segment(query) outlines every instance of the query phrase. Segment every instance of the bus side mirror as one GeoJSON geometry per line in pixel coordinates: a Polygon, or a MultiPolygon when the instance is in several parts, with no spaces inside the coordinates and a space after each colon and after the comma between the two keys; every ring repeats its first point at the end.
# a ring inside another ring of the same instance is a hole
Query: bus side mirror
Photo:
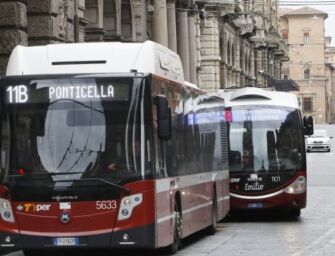
{"type": "Polygon", "coordinates": [[[306,115],[303,119],[304,130],[304,134],[307,135],[313,135],[314,131],[313,120],[312,116],[308,116],[307,118],[306,115]]]}
{"type": "Polygon", "coordinates": [[[158,133],[158,137],[162,140],[168,140],[171,138],[172,134],[172,125],[171,112],[171,108],[169,108],[167,98],[164,96],[160,95],[155,97],[155,102],[157,106],[157,113],[158,133]]]}

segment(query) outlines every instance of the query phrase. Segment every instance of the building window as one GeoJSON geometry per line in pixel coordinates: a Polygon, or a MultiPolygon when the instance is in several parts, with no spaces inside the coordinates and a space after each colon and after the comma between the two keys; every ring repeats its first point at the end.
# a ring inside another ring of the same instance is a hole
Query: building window
{"type": "Polygon", "coordinates": [[[304,33],[304,44],[308,44],[309,42],[309,33],[304,33]]]}
{"type": "Polygon", "coordinates": [[[284,76],[284,80],[288,80],[288,75],[286,73],[284,76]]]}
{"type": "Polygon", "coordinates": [[[106,33],[109,34],[117,35],[117,17],[116,4],[114,1],[106,0],[104,2],[103,8],[104,16],[103,18],[104,30],[106,30],[106,33]]]}
{"type": "Polygon", "coordinates": [[[304,97],[303,100],[303,111],[306,112],[312,112],[313,110],[313,101],[312,97],[304,97]]]}
{"type": "Polygon", "coordinates": [[[283,33],[282,36],[282,38],[285,44],[288,44],[288,33],[283,33]]]}
{"type": "Polygon", "coordinates": [[[231,51],[230,47],[231,47],[229,42],[228,41],[227,50],[227,64],[230,65],[231,65],[231,51]]]}
{"type": "Polygon", "coordinates": [[[99,19],[98,4],[97,0],[87,0],[85,3],[85,12],[84,14],[85,18],[89,21],[89,25],[87,26],[94,27],[95,27],[99,25],[99,19]]]}
{"type": "Polygon", "coordinates": [[[304,72],[304,79],[310,79],[310,69],[305,69],[304,72]]]}
{"type": "Polygon", "coordinates": [[[132,8],[131,1],[129,0],[122,0],[121,13],[121,30],[122,38],[125,40],[134,40],[132,37],[132,32],[133,34],[132,27],[132,8]]]}

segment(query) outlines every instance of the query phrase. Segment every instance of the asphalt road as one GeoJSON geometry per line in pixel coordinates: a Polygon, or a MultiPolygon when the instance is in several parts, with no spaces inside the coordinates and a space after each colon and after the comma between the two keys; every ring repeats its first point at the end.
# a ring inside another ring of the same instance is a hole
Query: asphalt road
{"type": "MultiPolygon", "coordinates": [[[[326,126],[334,138],[331,153],[308,153],[308,199],[307,208],[303,210],[300,218],[296,220],[283,219],[279,214],[253,215],[236,216],[225,220],[219,224],[218,231],[214,236],[207,236],[200,233],[192,236],[183,242],[183,248],[175,255],[182,256],[220,256],[224,255],[235,256],[263,256],[290,255],[294,256],[317,255],[335,255],[335,152],[335,127],[326,126]]],[[[80,253],[87,255],[163,255],[161,251],[92,251],[80,253]]],[[[23,252],[14,252],[6,255],[15,256],[23,256],[23,252]]],[[[70,255],[81,255],[77,251],[67,253],[70,255]]]]}

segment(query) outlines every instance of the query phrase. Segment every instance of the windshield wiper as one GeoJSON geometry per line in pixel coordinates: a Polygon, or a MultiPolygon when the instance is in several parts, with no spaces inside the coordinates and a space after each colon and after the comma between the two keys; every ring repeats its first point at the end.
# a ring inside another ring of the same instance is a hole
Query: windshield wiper
{"type": "Polygon", "coordinates": [[[132,194],[130,193],[132,192],[128,189],[124,187],[109,181],[107,179],[101,178],[79,178],[81,179],[65,180],[57,180],[54,182],[80,182],[95,181],[99,181],[106,184],[111,186],[117,190],[123,192],[124,192],[128,195],[132,194]]]}

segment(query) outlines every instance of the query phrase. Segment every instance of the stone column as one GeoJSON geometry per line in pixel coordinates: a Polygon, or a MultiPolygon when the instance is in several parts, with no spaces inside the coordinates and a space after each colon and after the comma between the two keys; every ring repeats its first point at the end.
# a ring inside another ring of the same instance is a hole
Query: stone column
{"type": "Polygon", "coordinates": [[[278,57],[276,64],[277,76],[276,76],[279,81],[281,78],[281,67],[282,65],[280,60],[278,57]]]}
{"type": "Polygon", "coordinates": [[[132,8],[134,20],[132,25],[133,29],[133,31],[134,41],[141,42],[145,41],[147,38],[147,9],[146,0],[132,0],[132,8]]]}
{"type": "Polygon", "coordinates": [[[232,86],[236,87],[236,73],[235,69],[232,69],[231,72],[231,76],[232,86]]]}
{"type": "Polygon", "coordinates": [[[225,69],[224,71],[225,67],[224,64],[221,60],[220,65],[220,89],[226,88],[225,87],[225,69]]]}
{"type": "Polygon", "coordinates": [[[232,70],[231,72],[231,66],[228,66],[227,69],[227,88],[229,88],[233,86],[232,81],[231,74],[232,70]]]}
{"type": "Polygon", "coordinates": [[[234,73],[235,86],[238,87],[240,87],[240,76],[239,75],[240,73],[238,69],[236,69],[234,73]]]}
{"type": "Polygon", "coordinates": [[[240,75],[240,87],[244,87],[246,84],[245,74],[243,71],[240,75]]]}
{"type": "Polygon", "coordinates": [[[189,39],[188,24],[187,11],[178,11],[177,14],[177,51],[180,56],[183,66],[184,73],[184,77],[186,81],[189,81],[189,39]]]}
{"type": "Polygon", "coordinates": [[[85,28],[89,21],[84,18],[85,8],[85,0],[76,0],[74,1],[75,5],[75,16],[74,23],[75,29],[74,28],[75,37],[75,42],[84,42],[85,40],[85,28]]]}
{"type": "Polygon", "coordinates": [[[152,40],[167,47],[168,47],[168,35],[167,14],[167,7],[166,0],[154,0],[153,3],[154,7],[154,11],[152,21],[151,28],[152,26],[152,40]]]}
{"type": "Polygon", "coordinates": [[[264,54],[263,58],[264,58],[265,71],[264,82],[264,86],[267,87],[268,85],[268,80],[271,75],[270,62],[270,55],[269,57],[270,53],[269,50],[264,50],[264,54]]]}
{"type": "Polygon", "coordinates": [[[216,10],[207,9],[208,15],[206,19],[201,22],[201,70],[199,70],[200,75],[199,75],[201,83],[201,88],[206,90],[210,92],[216,92],[220,87],[220,64],[221,60],[220,49],[220,33],[219,18],[216,10]]]}
{"type": "Polygon", "coordinates": [[[196,20],[195,18],[195,14],[191,13],[190,14],[188,17],[188,29],[189,35],[188,33],[189,41],[189,81],[192,83],[196,84],[197,82],[197,76],[196,71],[197,61],[196,42],[196,33],[195,28],[196,30],[195,24],[196,20]]]}
{"type": "Polygon", "coordinates": [[[257,50],[256,55],[256,75],[257,79],[258,87],[262,87],[263,85],[263,78],[265,71],[263,68],[263,51],[261,50],[257,50]]]}
{"type": "Polygon", "coordinates": [[[196,32],[195,38],[196,48],[196,57],[197,65],[196,63],[197,77],[197,83],[199,84],[201,80],[200,76],[201,62],[201,34],[200,25],[201,23],[200,18],[198,13],[196,16],[195,30],[196,32]]]}
{"type": "Polygon", "coordinates": [[[167,5],[167,11],[168,31],[168,47],[175,52],[177,52],[177,34],[176,19],[176,15],[175,0],[168,0],[167,5]]]}
{"type": "Polygon", "coordinates": [[[238,87],[242,87],[243,85],[241,83],[241,72],[243,68],[242,66],[241,53],[241,38],[240,40],[239,35],[236,35],[235,39],[236,41],[236,50],[235,54],[236,60],[235,58],[236,72],[235,85],[238,87]]]}
{"type": "Polygon", "coordinates": [[[255,51],[254,46],[251,46],[251,50],[250,54],[251,62],[249,73],[250,77],[250,84],[255,85],[256,74],[255,73],[256,68],[255,65],[255,51]]]}
{"type": "Polygon", "coordinates": [[[274,79],[278,79],[278,60],[275,56],[273,61],[274,61],[273,69],[274,71],[274,79]]]}
{"type": "Polygon", "coordinates": [[[228,88],[229,87],[228,80],[228,70],[226,64],[223,69],[225,70],[223,70],[224,74],[223,73],[224,76],[224,88],[228,88]]]}
{"type": "Polygon", "coordinates": [[[9,56],[13,48],[17,45],[27,45],[27,35],[26,31],[27,25],[27,11],[26,6],[23,1],[7,1],[5,2],[0,2],[0,75],[4,75],[5,73],[9,56]]]}

